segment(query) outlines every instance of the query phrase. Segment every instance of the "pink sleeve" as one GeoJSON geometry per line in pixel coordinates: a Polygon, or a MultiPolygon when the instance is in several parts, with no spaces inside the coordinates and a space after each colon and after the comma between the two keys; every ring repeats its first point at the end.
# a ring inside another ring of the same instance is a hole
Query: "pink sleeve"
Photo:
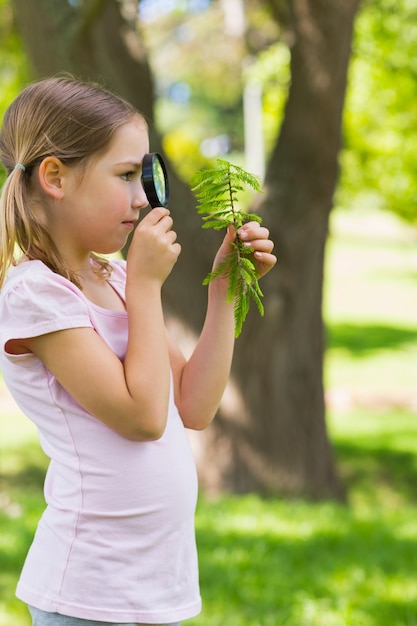
{"type": "Polygon", "coordinates": [[[6,342],[11,339],[19,339],[37,336],[64,329],[82,327],[92,327],[87,304],[82,292],[68,280],[52,272],[43,266],[37,271],[29,270],[15,273],[5,284],[2,290],[0,300],[0,349],[4,350],[6,342]]]}

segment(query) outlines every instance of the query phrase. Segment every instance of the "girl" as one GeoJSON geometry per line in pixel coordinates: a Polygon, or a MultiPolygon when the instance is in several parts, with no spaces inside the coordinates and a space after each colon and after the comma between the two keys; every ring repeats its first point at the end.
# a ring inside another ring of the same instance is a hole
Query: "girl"
{"type": "MultiPolygon", "coordinates": [[[[136,226],[126,261],[107,262],[103,256],[121,250],[147,202],[141,180],[141,162],[149,150],[147,126],[142,116],[128,103],[95,85],[66,78],[50,78],[27,87],[7,109],[0,137],[0,156],[8,175],[1,197],[0,328],[0,362],[4,379],[21,409],[36,424],[43,449],[51,459],[45,482],[46,508],[38,527],[17,587],[17,596],[30,606],[34,626],[173,624],[199,614],[200,605],[194,523],[197,488],[196,472],[185,429],[205,429],[217,410],[230,370],[234,339],[233,306],[226,301],[227,277],[220,277],[210,284],[207,314],[202,333],[188,362],[165,330],[160,290],[181,252],[167,208],[154,207],[136,226]]],[[[265,274],[276,263],[267,229],[248,222],[238,233],[252,247],[259,275],[265,274]]],[[[236,234],[229,230],[216,256],[215,265],[229,252],[236,234]]]]}

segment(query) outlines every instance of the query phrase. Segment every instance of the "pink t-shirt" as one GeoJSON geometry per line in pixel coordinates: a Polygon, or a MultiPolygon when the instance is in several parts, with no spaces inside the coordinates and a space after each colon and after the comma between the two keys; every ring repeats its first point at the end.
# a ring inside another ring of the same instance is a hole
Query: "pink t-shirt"
{"type": "MultiPolygon", "coordinates": [[[[195,465],[186,432],[173,400],[172,386],[166,430],[160,440],[143,443],[132,442],[117,434],[82,408],[63,388],[34,354],[12,355],[6,352],[5,345],[9,339],[31,337],[68,328],[92,327],[123,361],[127,344],[127,313],[108,310],[95,305],[72,283],[51,271],[41,261],[30,261],[12,268],[0,294],[0,366],[7,385],[21,409],[37,426],[42,447],[51,460],[45,482],[46,509],[40,521],[17,587],[17,597],[40,609],[98,621],[161,623],[175,622],[195,616],[201,609],[194,527],[194,518],[197,495],[197,479],[195,465]]],[[[126,270],[124,261],[116,261],[110,283],[124,299],[126,270]]]]}

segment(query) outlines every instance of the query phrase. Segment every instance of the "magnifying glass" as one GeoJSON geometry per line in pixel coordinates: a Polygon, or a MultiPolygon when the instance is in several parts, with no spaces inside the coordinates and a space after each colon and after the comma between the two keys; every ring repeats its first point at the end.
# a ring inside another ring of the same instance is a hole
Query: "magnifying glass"
{"type": "Polygon", "coordinates": [[[167,206],[169,197],[169,185],[167,171],[162,157],[157,153],[151,153],[144,156],[142,164],[142,182],[144,190],[150,205],[153,208],[157,206],[167,206]]]}

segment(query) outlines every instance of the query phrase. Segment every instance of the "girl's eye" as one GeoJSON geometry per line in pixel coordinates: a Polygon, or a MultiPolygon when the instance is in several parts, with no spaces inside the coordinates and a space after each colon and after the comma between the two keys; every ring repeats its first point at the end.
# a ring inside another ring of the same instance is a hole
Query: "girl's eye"
{"type": "Polygon", "coordinates": [[[134,177],[135,173],[134,171],[130,171],[121,175],[122,180],[128,182],[132,181],[133,177],[134,177]]]}

